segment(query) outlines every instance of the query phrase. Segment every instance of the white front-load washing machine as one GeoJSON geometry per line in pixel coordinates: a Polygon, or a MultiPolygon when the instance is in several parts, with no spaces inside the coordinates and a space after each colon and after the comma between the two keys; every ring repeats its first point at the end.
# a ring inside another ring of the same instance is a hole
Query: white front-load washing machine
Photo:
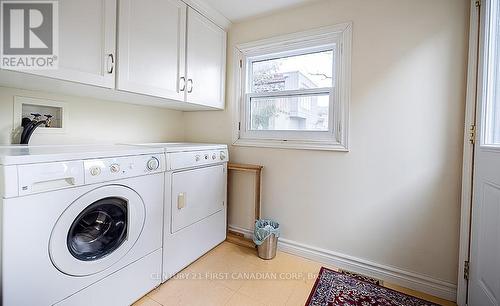
{"type": "Polygon", "coordinates": [[[162,259],[162,227],[165,157],[161,150],[143,147],[113,146],[41,146],[37,147],[0,147],[1,234],[1,296],[3,305],[129,305],[160,284],[162,259]]]}

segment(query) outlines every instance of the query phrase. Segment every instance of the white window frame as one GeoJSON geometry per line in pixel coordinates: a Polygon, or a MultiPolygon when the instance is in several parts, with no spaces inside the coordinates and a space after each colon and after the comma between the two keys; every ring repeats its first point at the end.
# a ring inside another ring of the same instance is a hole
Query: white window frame
{"type": "Polygon", "coordinates": [[[481,147],[486,147],[490,149],[498,150],[500,146],[494,142],[494,132],[491,127],[495,124],[494,100],[500,95],[500,92],[495,92],[495,83],[500,76],[495,76],[496,69],[491,67],[496,67],[500,61],[498,58],[495,58],[495,50],[498,38],[498,29],[495,23],[499,18],[497,15],[499,3],[496,1],[487,1],[484,3],[485,9],[484,20],[483,47],[482,54],[484,62],[480,70],[483,74],[482,80],[483,84],[482,90],[484,93],[481,98],[482,108],[482,117],[484,120],[481,125],[480,142],[481,147]]]}
{"type": "Polygon", "coordinates": [[[234,52],[236,65],[234,70],[235,90],[235,101],[237,101],[233,115],[233,145],[242,146],[341,151],[348,151],[349,106],[350,102],[350,95],[352,23],[345,23],[331,26],[238,45],[234,52]],[[273,58],[273,55],[290,56],[330,50],[335,45],[335,87],[316,88],[267,93],[247,93],[247,86],[251,86],[251,71],[247,71],[247,67],[257,60],[273,58]],[[249,118],[250,106],[249,99],[259,97],[280,97],[302,95],[330,94],[329,121],[329,131],[251,131],[249,118]]]}

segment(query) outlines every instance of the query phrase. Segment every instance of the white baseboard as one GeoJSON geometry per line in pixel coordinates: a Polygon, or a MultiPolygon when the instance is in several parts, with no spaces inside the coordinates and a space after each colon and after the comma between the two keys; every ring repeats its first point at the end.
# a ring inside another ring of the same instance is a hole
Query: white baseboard
{"type": "Polygon", "coordinates": [[[448,300],[452,301],[456,301],[457,286],[455,284],[413,272],[407,271],[397,268],[376,263],[370,261],[339,253],[298,243],[287,239],[280,238],[278,248],[279,250],[325,264],[380,279],[387,282],[422,292],[448,300]]]}
{"type": "MultiPolygon", "coordinates": [[[[457,285],[452,283],[437,279],[424,275],[390,266],[380,264],[366,260],[328,250],[307,245],[283,238],[279,238],[279,243],[278,248],[282,251],[328,265],[369,276],[404,287],[422,292],[448,300],[452,301],[456,301],[457,285]]],[[[229,230],[242,234],[248,238],[253,238],[253,231],[232,225],[228,225],[229,230]]]]}
{"type": "Polygon", "coordinates": [[[252,230],[247,229],[232,225],[228,225],[228,229],[231,231],[242,234],[246,238],[253,239],[253,234],[254,234],[252,230]]]}

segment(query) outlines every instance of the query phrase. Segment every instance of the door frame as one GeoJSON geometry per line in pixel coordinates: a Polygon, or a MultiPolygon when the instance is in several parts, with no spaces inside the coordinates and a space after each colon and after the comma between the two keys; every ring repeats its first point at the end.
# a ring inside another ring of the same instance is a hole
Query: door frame
{"type": "Polygon", "coordinates": [[[465,277],[466,262],[469,262],[470,258],[471,222],[473,197],[474,144],[477,140],[476,136],[477,124],[477,108],[479,101],[478,97],[479,95],[478,88],[481,77],[482,70],[479,66],[483,51],[484,51],[480,43],[482,39],[481,26],[480,27],[481,20],[480,16],[482,0],[470,0],[469,46],[468,57],[467,83],[465,117],[463,155],[462,178],[461,207],[460,228],[459,258],[457,288],[457,305],[462,306],[467,305],[468,289],[468,281],[465,277]]]}

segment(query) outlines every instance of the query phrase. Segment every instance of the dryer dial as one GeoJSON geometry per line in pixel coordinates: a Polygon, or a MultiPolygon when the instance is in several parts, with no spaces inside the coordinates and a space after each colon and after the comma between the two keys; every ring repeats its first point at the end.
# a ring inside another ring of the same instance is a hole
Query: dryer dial
{"type": "Polygon", "coordinates": [[[153,171],[158,169],[160,165],[159,160],[157,158],[153,157],[147,162],[147,168],[149,171],[153,171]]]}

